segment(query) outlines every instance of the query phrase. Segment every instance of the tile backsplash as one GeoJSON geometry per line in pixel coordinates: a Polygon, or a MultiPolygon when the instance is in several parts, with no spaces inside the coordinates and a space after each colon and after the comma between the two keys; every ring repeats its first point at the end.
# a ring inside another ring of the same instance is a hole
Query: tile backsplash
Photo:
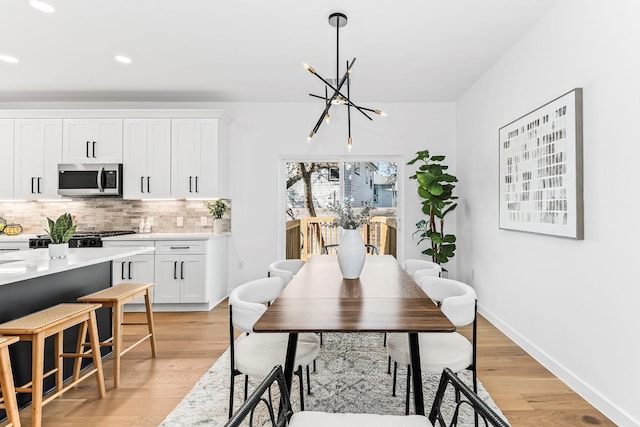
{"type": "MultiPolygon", "coordinates": [[[[136,200],[127,200],[111,198],[90,198],[59,201],[52,201],[0,202],[0,216],[6,219],[7,223],[17,223],[22,225],[24,233],[37,234],[44,234],[47,224],[47,217],[54,219],[63,213],[68,212],[76,216],[77,230],[82,231],[115,230],[133,230],[137,232],[141,218],[151,217],[153,226],[152,232],[213,232],[213,219],[208,210],[201,201],[179,200],[152,201],[136,200]],[[183,226],[177,227],[178,217],[182,217],[183,226]],[[206,218],[206,225],[201,225],[202,217],[206,218]]],[[[231,232],[231,202],[226,200],[229,208],[223,217],[223,230],[231,232]]]]}

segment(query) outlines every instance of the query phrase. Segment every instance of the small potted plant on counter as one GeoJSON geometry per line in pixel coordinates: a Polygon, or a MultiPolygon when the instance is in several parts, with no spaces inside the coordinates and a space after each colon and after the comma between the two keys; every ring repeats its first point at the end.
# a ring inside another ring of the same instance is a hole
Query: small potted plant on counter
{"type": "Polygon", "coordinates": [[[222,217],[226,211],[228,207],[226,203],[222,199],[212,201],[208,201],[204,203],[207,208],[214,219],[213,226],[214,234],[220,234],[222,231],[222,217]]]}
{"type": "Polygon", "coordinates": [[[57,218],[55,222],[51,219],[47,218],[49,229],[45,231],[49,235],[51,242],[48,247],[50,258],[66,258],[68,253],[69,244],[68,243],[75,233],[76,227],[73,223],[73,218],[69,213],[65,213],[57,218]]]}

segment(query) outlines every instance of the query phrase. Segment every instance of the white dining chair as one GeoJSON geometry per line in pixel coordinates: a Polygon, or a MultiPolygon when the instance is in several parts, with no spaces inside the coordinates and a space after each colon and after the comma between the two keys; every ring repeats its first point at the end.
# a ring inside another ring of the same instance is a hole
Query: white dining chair
{"type": "MultiPolygon", "coordinates": [[[[306,261],[299,259],[283,259],[271,263],[268,268],[268,277],[280,277],[283,281],[285,288],[293,278],[293,277],[304,265],[306,261]]],[[[323,337],[322,333],[319,333],[320,345],[323,345],[323,337]]],[[[316,370],[316,363],[314,359],[313,367],[314,373],[316,370]]]]}
{"type": "Polygon", "coordinates": [[[295,274],[301,269],[305,262],[300,259],[284,259],[273,262],[269,265],[268,270],[268,277],[280,277],[283,281],[285,287],[292,279],[295,274]]]}
{"type": "MultiPolygon", "coordinates": [[[[431,261],[414,259],[407,259],[404,264],[404,269],[412,278],[417,283],[423,277],[428,276],[437,277],[441,276],[442,269],[440,265],[431,261]]],[[[383,340],[383,345],[387,346],[387,333],[384,333],[383,340]]],[[[391,360],[389,357],[388,362],[388,367],[387,372],[391,374],[391,360]]]]}
{"type": "MultiPolygon", "coordinates": [[[[288,342],[288,333],[253,333],[253,327],[255,323],[267,309],[266,303],[273,301],[279,296],[284,286],[282,279],[278,277],[270,277],[247,282],[232,291],[229,298],[230,347],[231,367],[231,374],[229,408],[229,418],[233,412],[234,383],[237,375],[245,375],[244,396],[246,400],[248,391],[248,377],[266,377],[274,365],[284,365],[288,342]],[[238,339],[234,339],[234,332],[236,328],[244,333],[238,339]]],[[[301,407],[304,411],[304,392],[302,367],[307,365],[307,381],[310,381],[308,366],[318,355],[320,346],[318,337],[312,333],[300,333],[298,337],[298,341],[295,359],[296,374],[299,378],[301,407]]]]}
{"type": "Polygon", "coordinates": [[[420,277],[427,275],[436,277],[440,275],[442,269],[440,265],[434,262],[425,260],[415,259],[407,259],[404,264],[404,268],[407,273],[417,282],[420,277]]]}
{"type": "MultiPolygon", "coordinates": [[[[457,327],[473,324],[471,341],[459,333],[418,333],[421,366],[422,372],[440,374],[444,368],[448,368],[457,373],[464,370],[471,370],[473,378],[473,390],[477,393],[476,353],[477,321],[477,305],[476,294],[473,288],[466,284],[454,280],[436,277],[425,276],[418,283],[428,296],[438,304],[443,312],[452,323],[457,327]]],[[[388,336],[387,345],[389,355],[394,362],[393,389],[393,395],[395,395],[398,364],[406,366],[410,373],[410,355],[407,334],[393,333],[388,336]]],[[[410,382],[411,375],[408,375],[405,408],[408,414],[409,404],[410,382]]]]}

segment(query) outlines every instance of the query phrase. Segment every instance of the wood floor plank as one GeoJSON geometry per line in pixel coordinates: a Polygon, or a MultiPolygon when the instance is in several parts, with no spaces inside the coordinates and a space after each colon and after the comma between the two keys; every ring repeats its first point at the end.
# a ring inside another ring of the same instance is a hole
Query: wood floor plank
{"type": "MultiPolygon", "coordinates": [[[[210,312],[182,313],[155,313],[158,353],[157,359],[151,359],[149,345],[142,344],[122,357],[121,386],[115,390],[111,383],[113,363],[110,359],[105,359],[104,368],[108,386],[106,397],[100,400],[92,381],[86,381],[45,407],[43,411],[43,426],[85,427],[89,425],[99,427],[144,427],[157,426],[174,408],[215,361],[228,348],[228,318],[226,303],[222,303],[210,312]]],[[[478,332],[478,375],[484,385],[513,426],[535,427],[544,426],[611,426],[615,425],[558,379],[487,321],[480,317],[478,332]]],[[[23,409],[20,414],[23,425],[30,425],[30,411],[23,409]]],[[[143,313],[125,313],[127,321],[141,321],[143,313]]],[[[125,331],[124,340],[134,340],[135,328],[125,331]]],[[[470,334],[468,327],[463,333],[470,334]]]]}

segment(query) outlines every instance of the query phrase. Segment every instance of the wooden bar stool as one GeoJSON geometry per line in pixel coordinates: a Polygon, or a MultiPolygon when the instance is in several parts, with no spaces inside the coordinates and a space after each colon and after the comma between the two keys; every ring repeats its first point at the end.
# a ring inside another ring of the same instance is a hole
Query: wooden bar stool
{"type": "Polygon", "coordinates": [[[112,336],[108,339],[100,343],[103,346],[108,346],[113,349],[114,361],[114,387],[118,387],[120,383],[120,376],[121,356],[149,338],[151,347],[152,357],[156,358],[156,347],[150,291],[153,286],[152,283],[141,284],[133,283],[121,283],[114,286],[92,294],[78,298],[78,302],[95,303],[100,303],[104,307],[111,307],[113,319],[112,326],[112,336]],[[146,309],[146,314],[147,322],[124,322],[123,313],[123,305],[139,297],[144,297],[146,309]],[[131,325],[146,325],[148,329],[148,333],[134,343],[123,349],[122,338],[123,326],[129,326],[131,325]]]}
{"type": "Polygon", "coordinates": [[[19,337],[14,337],[0,336],[0,389],[2,393],[2,397],[0,397],[0,408],[5,410],[9,423],[4,427],[21,427],[16,397],[12,371],[8,349],[8,346],[18,341],[19,337]]]}
{"type": "Polygon", "coordinates": [[[96,319],[96,310],[101,307],[100,304],[63,303],[52,307],[20,318],[0,324],[0,334],[19,336],[20,340],[32,342],[32,381],[15,389],[19,393],[30,393],[32,397],[32,426],[40,427],[42,420],[42,407],[51,401],[90,376],[95,373],[100,399],[105,396],[105,388],[96,319]],[[63,353],[63,336],[64,330],[80,324],[81,332],[78,337],[78,346],[82,345],[84,334],[88,329],[91,346],[91,352],[63,353]],[[51,371],[44,373],[44,361],[45,339],[50,336],[55,336],[54,346],[55,350],[55,367],[51,371]],[[72,381],[65,385],[63,375],[63,358],[74,358],[78,375],[75,368],[72,381]],[[45,377],[55,374],[55,392],[43,399],[43,382],[45,377]],[[84,373],[81,378],[79,375],[82,358],[93,358],[93,368],[84,373]]]}

